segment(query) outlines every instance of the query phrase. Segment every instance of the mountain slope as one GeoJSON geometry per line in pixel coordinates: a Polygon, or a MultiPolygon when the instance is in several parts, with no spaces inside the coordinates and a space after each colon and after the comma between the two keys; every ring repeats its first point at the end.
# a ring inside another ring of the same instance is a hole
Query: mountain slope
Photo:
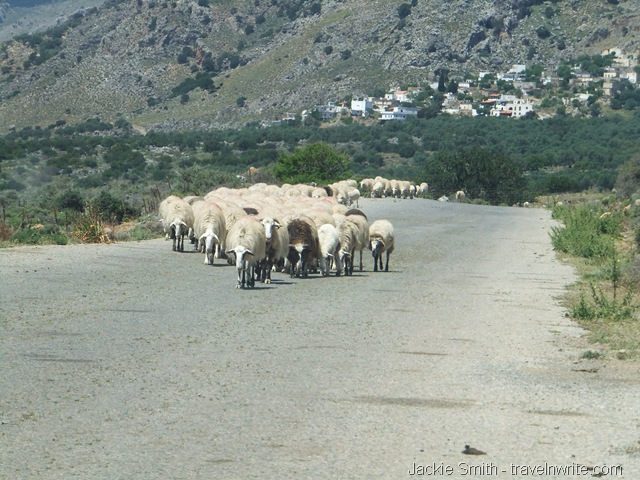
{"type": "Polygon", "coordinates": [[[475,1],[471,0],[414,0],[413,5],[399,1],[363,0],[326,1],[278,0],[118,1],[112,0],[99,7],[82,10],[48,33],[21,36],[0,45],[0,133],[11,127],[45,126],[59,122],[73,123],[96,116],[108,121],[125,120],[141,130],[203,128],[238,125],[307,109],[318,103],[387,90],[390,85],[430,83],[443,68],[452,76],[477,75],[478,71],[506,70],[512,63],[553,65],[561,59],[618,47],[630,52],[640,49],[640,4],[631,0],[578,0],[547,2],[536,0],[475,1]]]}

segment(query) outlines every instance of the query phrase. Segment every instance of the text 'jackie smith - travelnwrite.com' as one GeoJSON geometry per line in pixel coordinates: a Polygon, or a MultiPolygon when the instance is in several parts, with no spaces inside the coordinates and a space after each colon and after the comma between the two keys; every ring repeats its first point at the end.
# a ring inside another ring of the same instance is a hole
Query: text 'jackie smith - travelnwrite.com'
{"type": "Polygon", "coordinates": [[[545,463],[528,465],[520,464],[498,465],[492,462],[474,463],[460,462],[455,465],[441,463],[419,464],[414,462],[408,471],[409,476],[444,476],[496,476],[501,475],[541,477],[558,476],[592,476],[596,477],[605,476],[622,476],[622,465],[595,465],[591,466],[575,463],[562,465],[545,463]]]}

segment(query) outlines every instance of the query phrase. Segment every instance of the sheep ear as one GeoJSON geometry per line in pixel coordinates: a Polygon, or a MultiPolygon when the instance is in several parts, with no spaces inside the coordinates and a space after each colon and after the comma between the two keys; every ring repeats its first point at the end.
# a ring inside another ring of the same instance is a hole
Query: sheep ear
{"type": "Polygon", "coordinates": [[[203,233],[200,237],[200,240],[204,239],[204,238],[206,234],[207,233],[203,233]]]}
{"type": "Polygon", "coordinates": [[[250,250],[246,250],[245,253],[245,255],[249,255],[254,256],[254,253],[250,250]]]}
{"type": "Polygon", "coordinates": [[[230,249],[232,250],[229,250],[225,252],[227,255],[230,254],[234,254],[236,253],[234,249],[230,249]]]}
{"type": "Polygon", "coordinates": [[[273,225],[275,228],[279,228],[282,226],[276,221],[274,221],[273,225]]]}

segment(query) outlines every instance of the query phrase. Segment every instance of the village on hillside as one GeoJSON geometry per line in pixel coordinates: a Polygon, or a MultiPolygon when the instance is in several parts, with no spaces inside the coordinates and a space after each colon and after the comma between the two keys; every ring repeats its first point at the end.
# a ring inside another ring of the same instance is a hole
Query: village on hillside
{"type": "MultiPolygon", "coordinates": [[[[433,92],[441,92],[443,99],[440,112],[451,115],[486,116],[518,118],[525,117],[546,118],[538,111],[558,106],[580,111],[580,107],[587,107],[597,101],[610,102],[625,82],[635,88],[638,84],[639,65],[637,52],[627,53],[615,47],[602,52],[602,57],[612,58],[611,65],[603,69],[602,77],[584,71],[578,66],[573,66],[570,70],[557,68],[542,72],[538,82],[527,79],[527,65],[513,65],[507,72],[479,72],[477,79],[452,82],[443,90],[441,82],[429,83],[429,89],[433,92]],[[565,93],[554,104],[546,92],[548,88],[562,86],[564,81],[565,93]],[[506,93],[500,91],[499,85],[507,86],[510,91],[506,93]]],[[[310,110],[303,110],[300,114],[288,113],[271,124],[304,119],[311,115],[323,121],[344,117],[361,118],[373,118],[383,121],[400,121],[419,116],[420,107],[416,105],[416,99],[425,92],[426,87],[413,86],[405,89],[392,88],[382,97],[353,98],[349,101],[330,101],[323,105],[316,105],[310,110]]]]}

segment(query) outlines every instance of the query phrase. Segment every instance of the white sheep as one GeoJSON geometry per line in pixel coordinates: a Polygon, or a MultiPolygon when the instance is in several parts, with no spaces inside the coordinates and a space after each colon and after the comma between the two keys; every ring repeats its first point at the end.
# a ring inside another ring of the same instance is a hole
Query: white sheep
{"type": "Polygon", "coordinates": [[[407,181],[400,181],[398,182],[399,190],[399,197],[405,199],[409,198],[410,194],[410,192],[411,182],[407,181]]]}
{"type": "Polygon", "coordinates": [[[357,225],[357,230],[355,250],[351,253],[354,254],[356,249],[359,253],[359,268],[361,272],[363,269],[363,264],[362,253],[369,243],[369,224],[366,215],[358,209],[352,209],[346,212],[347,220],[352,222],[357,225]]]}
{"type": "Polygon", "coordinates": [[[234,259],[237,272],[237,281],[236,288],[255,287],[255,265],[266,257],[266,240],[264,227],[255,217],[249,216],[245,216],[238,219],[231,228],[227,234],[226,243],[229,248],[225,253],[234,259]]]}
{"type": "Polygon", "coordinates": [[[275,218],[267,216],[259,217],[260,222],[263,226],[265,231],[266,247],[266,256],[264,262],[261,262],[261,281],[267,284],[271,284],[271,272],[274,266],[287,257],[289,246],[289,236],[286,226],[284,226],[275,218]]]}
{"type": "Polygon", "coordinates": [[[337,228],[339,236],[339,247],[337,263],[337,275],[339,275],[343,270],[345,275],[351,275],[353,271],[353,257],[357,242],[356,238],[358,234],[358,227],[354,222],[350,221],[346,217],[338,223],[337,228]]]}
{"type": "MultiPolygon", "coordinates": [[[[318,237],[320,249],[321,260],[321,271],[323,276],[328,276],[330,272],[333,261],[339,257],[340,245],[339,233],[336,227],[330,224],[323,224],[318,229],[318,237]]],[[[341,273],[341,262],[336,262],[337,273],[338,277],[341,273]]]]}
{"type": "Polygon", "coordinates": [[[465,196],[466,198],[465,192],[462,190],[460,190],[456,192],[455,197],[457,202],[462,203],[465,201],[465,196]]]}
{"type": "Polygon", "coordinates": [[[351,206],[355,203],[356,208],[358,208],[359,204],[359,199],[361,195],[359,189],[355,188],[350,188],[347,193],[348,197],[348,205],[351,206]]]}
{"type": "Polygon", "coordinates": [[[184,251],[184,237],[192,232],[194,220],[194,216],[192,206],[180,197],[170,196],[161,202],[159,209],[159,213],[162,219],[163,226],[165,231],[173,241],[172,251],[184,251]]]}
{"type": "MultiPolygon", "coordinates": [[[[214,255],[226,237],[226,222],[222,209],[216,204],[204,201],[193,203],[194,219],[194,233],[197,240],[197,250],[205,253],[205,258],[204,263],[208,265],[213,265],[213,261],[214,255]]],[[[218,251],[218,258],[220,258],[219,249],[218,251]]]]}
{"type": "Polygon", "coordinates": [[[387,220],[376,220],[371,225],[369,229],[369,243],[368,248],[372,251],[372,255],[374,259],[374,271],[378,272],[378,261],[380,272],[383,268],[382,253],[386,252],[386,263],[384,268],[384,272],[388,272],[389,260],[389,255],[393,252],[395,244],[395,234],[393,225],[387,220]]]}
{"type": "Polygon", "coordinates": [[[370,178],[364,178],[360,183],[360,188],[361,192],[365,194],[365,196],[370,196],[374,183],[374,179],[370,178]]]}
{"type": "Polygon", "coordinates": [[[371,197],[376,198],[383,198],[385,193],[385,185],[383,182],[379,181],[374,183],[372,187],[371,193],[371,197]]]}

